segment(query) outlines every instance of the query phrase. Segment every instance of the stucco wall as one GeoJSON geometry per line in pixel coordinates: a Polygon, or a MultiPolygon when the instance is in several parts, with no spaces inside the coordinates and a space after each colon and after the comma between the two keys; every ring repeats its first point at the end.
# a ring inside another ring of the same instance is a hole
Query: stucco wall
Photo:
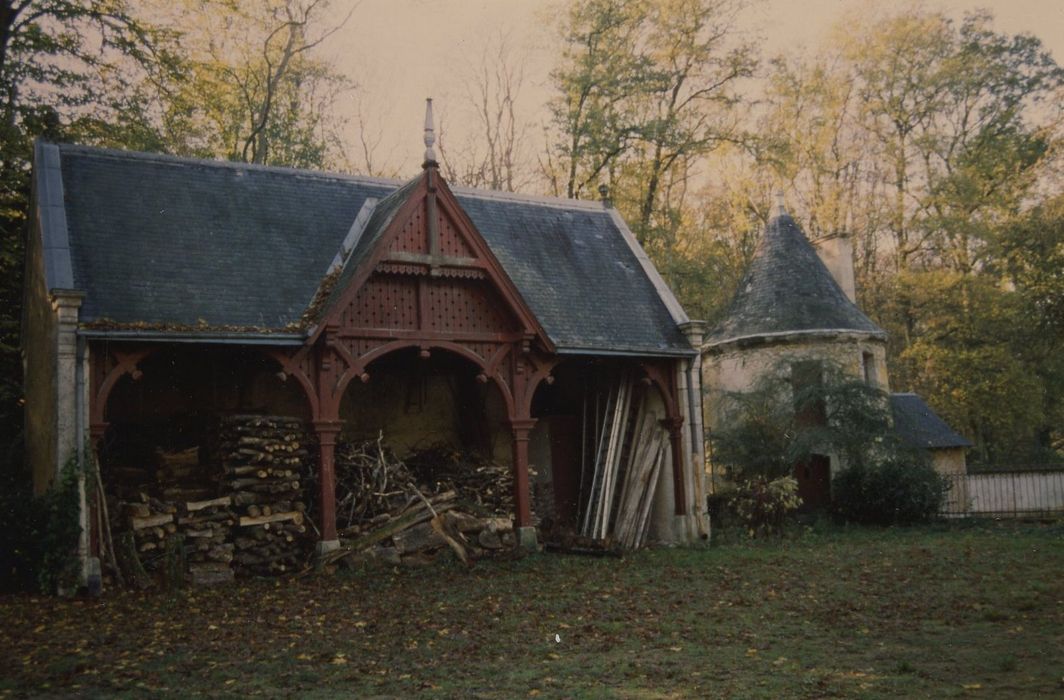
{"type": "MultiPolygon", "coordinates": [[[[931,456],[933,468],[940,474],[952,477],[963,476],[966,472],[966,458],[964,448],[953,448],[929,450],[931,456]]],[[[951,513],[956,513],[966,511],[971,497],[968,486],[968,480],[963,478],[954,478],[950,480],[951,488],[947,494],[944,510],[951,513]]]]}
{"type": "Polygon", "coordinates": [[[704,394],[704,421],[708,431],[719,426],[723,401],[728,393],[749,391],[767,373],[795,361],[820,360],[836,364],[847,374],[857,379],[863,379],[862,357],[864,353],[872,354],[879,388],[889,392],[885,344],[880,341],[841,337],[831,339],[815,338],[744,348],[730,348],[720,352],[706,352],[702,359],[702,382],[704,394]]]}
{"type": "Polygon", "coordinates": [[[966,460],[964,448],[952,448],[931,450],[932,461],[934,469],[941,474],[946,475],[966,474],[966,460]]]}
{"type": "Polygon", "coordinates": [[[341,419],[345,422],[344,437],[351,439],[374,439],[383,431],[385,441],[400,457],[417,450],[441,443],[458,447],[469,447],[487,451],[500,464],[512,463],[510,431],[506,423],[507,416],[503,400],[494,384],[476,384],[472,370],[460,366],[431,364],[414,357],[409,361],[369,369],[370,381],[366,384],[355,382],[349,388],[341,404],[341,419]]]}
{"type": "Polygon", "coordinates": [[[57,455],[56,353],[57,343],[57,322],[45,284],[39,232],[34,225],[27,243],[25,275],[22,338],[22,353],[24,370],[26,455],[33,477],[34,492],[41,493],[50,485],[56,473],[57,455]]]}
{"type": "MultiPolygon", "coordinates": [[[[836,365],[847,375],[859,380],[864,380],[863,356],[866,352],[871,355],[878,387],[884,391],[889,391],[885,342],[855,337],[842,336],[831,338],[806,338],[742,348],[734,347],[717,352],[705,352],[702,358],[702,374],[704,423],[707,433],[721,426],[727,394],[751,391],[761,378],[774,371],[788,371],[789,362],[817,360],[836,365]]],[[[711,493],[727,487],[727,481],[713,468],[711,452],[708,459],[708,489],[711,493]]],[[[836,454],[824,450],[830,461],[832,477],[844,467],[836,454]]]]}

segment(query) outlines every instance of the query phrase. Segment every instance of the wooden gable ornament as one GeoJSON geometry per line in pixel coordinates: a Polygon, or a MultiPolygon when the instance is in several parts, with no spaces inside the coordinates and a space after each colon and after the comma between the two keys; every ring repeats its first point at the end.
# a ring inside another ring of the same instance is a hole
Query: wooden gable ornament
{"type": "Polygon", "coordinates": [[[343,288],[335,290],[310,344],[327,328],[334,328],[340,335],[365,337],[361,347],[351,349],[356,357],[373,347],[372,338],[431,342],[444,341],[478,345],[523,343],[526,350],[534,343],[549,353],[556,348],[489,247],[439,173],[426,126],[426,158],[421,177],[393,194],[402,200],[377,204],[395,210],[390,219],[375,222],[382,230],[364,232],[369,248],[347,262],[355,269],[342,271],[340,278],[343,288]]]}

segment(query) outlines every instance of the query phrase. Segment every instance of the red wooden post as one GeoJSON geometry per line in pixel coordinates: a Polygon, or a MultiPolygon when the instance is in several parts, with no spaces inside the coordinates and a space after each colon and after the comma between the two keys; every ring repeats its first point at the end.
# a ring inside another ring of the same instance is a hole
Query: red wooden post
{"type": "Polygon", "coordinates": [[[515,528],[532,527],[528,466],[529,468],[528,453],[529,433],[536,423],[536,419],[516,419],[510,422],[513,440],[512,446],[513,456],[515,519],[515,528]]]}
{"type": "Polygon", "coordinates": [[[334,461],[336,440],[342,426],[342,422],[334,421],[314,421],[314,427],[317,435],[319,446],[319,479],[320,491],[319,495],[320,513],[321,539],[323,543],[332,543],[338,541],[336,526],[334,461]]]}

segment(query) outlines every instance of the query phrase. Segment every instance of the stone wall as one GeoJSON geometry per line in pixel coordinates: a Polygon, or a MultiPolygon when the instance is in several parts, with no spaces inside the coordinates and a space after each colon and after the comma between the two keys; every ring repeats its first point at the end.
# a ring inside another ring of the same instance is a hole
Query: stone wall
{"type": "MultiPolygon", "coordinates": [[[[792,340],[743,348],[734,346],[720,351],[702,353],[702,378],[704,423],[707,433],[721,426],[727,394],[750,391],[769,372],[785,370],[790,362],[816,360],[837,365],[845,374],[856,379],[864,379],[863,357],[866,353],[871,356],[878,388],[889,392],[885,342],[858,336],[839,335],[830,337],[821,336],[815,337],[800,336],[792,340]]],[[[708,492],[717,492],[728,483],[713,468],[711,452],[707,461],[708,492]]],[[[837,455],[828,451],[824,452],[830,459],[832,477],[844,466],[837,455]]]]}
{"type": "Polygon", "coordinates": [[[863,379],[863,355],[868,352],[873,358],[878,388],[889,392],[885,342],[850,336],[809,338],[745,348],[734,347],[718,352],[706,352],[702,359],[702,384],[704,392],[704,419],[707,430],[712,430],[720,424],[722,403],[728,393],[749,391],[766,374],[790,362],[808,360],[819,360],[836,364],[848,375],[856,379],[863,379]]]}
{"type": "Polygon", "coordinates": [[[39,235],[34,228],[29,237],[26,253],[25,284],[22,330],[22,352],[24,376],[25,404],[26,456],[32,472],[35,493],[42,493],[51,483],[55,476],[58,462],[57,449],[56,359],[57,341],[57,322],[46,287],[39,235]]]}

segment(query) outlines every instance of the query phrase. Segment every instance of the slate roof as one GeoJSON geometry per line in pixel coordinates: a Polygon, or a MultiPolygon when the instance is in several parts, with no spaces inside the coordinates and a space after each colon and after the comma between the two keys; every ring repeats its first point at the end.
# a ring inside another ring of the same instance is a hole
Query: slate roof
{"type": "Polygon", "coordinates": [[[889,397],[894,421],[894,429],[901,439],[912,446],[931,449],[942,448],[971,447],[973,443],[957,433],[944,421],[915,393],[894,393],[889,397]]]}
{"type": "Polygon", "coordinates": [[[757,249],[750,267],[742,279],[724,320],[707,334],[706,345],[713,346],[744,339],[753,339],[793,333],[842,332],[866,333],[885,336],[885,332],[866,316],[844,293],[792,217],[783,213],[771,220],[757,249]]]}
{"type": "MultiPolygon", "coordinates": [[[[46,258],[51,255],[48,241],[68,235],[73,287],[87,293],[79,316],[83,322],[113,322],[116,327],[293,329],[300,321],[367,198],[379,200],[352,255],[371,243],[403,198],[395,181],[62,145],[57,149],[65,216],[42,219],[46,258]]],[[[632,237],[602,205],[564,200],[531,198],[455,188],[458,199],[559,351],[664,355],[693,353],[676,324],[683,321],[665,307],[669,293],[658,288],[639,259],[632,237]]]]}
{"type": "Polygon", "coordinates": [[[371,252],[377,242],[384,233],[408,196],[416,187],[420,178],[414,178],[393,191],[377,203],[365,227],[350,253],[337,280],[323,309],[329,306],[340,297],[357,270],[359,261],[371,252]]]}

